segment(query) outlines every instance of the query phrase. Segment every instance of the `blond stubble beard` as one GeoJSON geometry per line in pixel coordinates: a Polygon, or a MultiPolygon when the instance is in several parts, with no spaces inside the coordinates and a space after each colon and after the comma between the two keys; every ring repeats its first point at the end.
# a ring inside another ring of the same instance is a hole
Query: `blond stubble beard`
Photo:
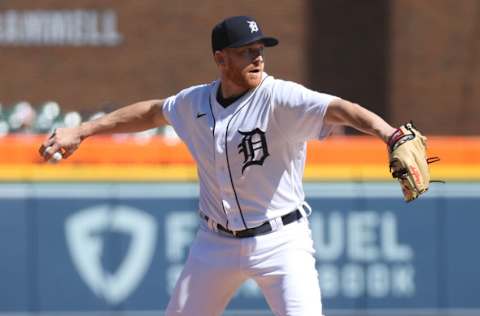
{"type": "Polygon", "coordinates": [[[248,90],[256,88],[260,83],[261,81],[261,74],[259,78],[253,80],[249,80],[247,77],[249,76],[248,72],[244,75],[241,70],[235,69],[233,69],[229,67],[226,71],[225,73],[225,77],[229,80],[236,84],[236,85],[248,90]]]}

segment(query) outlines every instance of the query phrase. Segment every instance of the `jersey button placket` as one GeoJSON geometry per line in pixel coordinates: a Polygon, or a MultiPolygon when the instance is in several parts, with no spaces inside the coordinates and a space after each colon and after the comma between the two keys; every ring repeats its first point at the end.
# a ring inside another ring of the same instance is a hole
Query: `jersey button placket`
{"type": "Polygon", "coordinates": [[[233,192],[231,186],[228,170],[226,159],[225,140],[225,133],[226,125],[227,121],[224,116],[220,114],[214,136],[215,138],[215,168],[216,177],[219,185],[219,189],[221,197],[222,205],[229,222],[231,219],[232,214],[233,192]]]}
{"type": "Polygon", "coordinates": [[[223,199],[222,202],[224,210],[228,217],[229,215],[230,217],[231,212],[231,208],[230,204],[227,200],[223,199]]]}
{"type": "Polygon", "coordinates": [[[230,222],[230,217],[232,214],[233,193],[231,187],[230,182],[228,175],[228,171],[225,164],[221,163],[221,159],[218,160],[221,165],[217,169],[217,176],[218,182],[220,186],[220,191],[223,207],[227,216],[227,217],[230,222]]]}

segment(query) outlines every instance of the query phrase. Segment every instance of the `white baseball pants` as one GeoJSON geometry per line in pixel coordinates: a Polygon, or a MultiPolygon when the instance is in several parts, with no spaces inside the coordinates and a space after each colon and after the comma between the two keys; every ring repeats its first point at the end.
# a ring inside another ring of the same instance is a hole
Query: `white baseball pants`
{"type": "Polygon", "coordinates": [[[303,218],[268,234],[250,238],[237,239],[223,236],[209,230],[204,220],[190,249],[189,256],[177,283],[167,308],[166,316],[180,315],[185,316],[220,316],[230,300],[242,283],[251,278],[258,284],[275,316],[322,316],[321,298],[317,272],[315,266],[313,243],[307,219],[303,218]]]}

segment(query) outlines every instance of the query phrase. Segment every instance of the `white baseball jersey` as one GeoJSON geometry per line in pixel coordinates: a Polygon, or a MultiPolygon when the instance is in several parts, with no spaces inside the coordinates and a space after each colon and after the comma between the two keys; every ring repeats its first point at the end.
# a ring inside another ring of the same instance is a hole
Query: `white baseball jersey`
{"type": "Polygon", "coordinates": [[[304,200],[302,181],[306,156],[306,141],[312,139],[321,139],[329,134],[331,127],[323,122],[328,105],[336,96],[315,92],[295,83],[276,79],[264,73],[262,83],[225,108],[217,102],[216,96],[220,81],[188,88],[165,100],[163,108],[164,116],[187,146],[197,163],[200,191],[199,210],[216,222],[229,229],[236,231],[258,226],[268,220],[287,214],[299,206],[304,200]]]}

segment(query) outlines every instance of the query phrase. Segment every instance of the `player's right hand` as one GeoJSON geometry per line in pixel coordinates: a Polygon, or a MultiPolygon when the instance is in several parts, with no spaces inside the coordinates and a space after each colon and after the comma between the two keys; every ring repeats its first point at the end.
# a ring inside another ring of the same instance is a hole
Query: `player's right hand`
{"type": "Polygon", "coordinates": [[[72,155],[81,143],[82,139],[79,127],[74,127],[72,128],[59,128],[54,131],[42,144],[39,149],[39,153],[45,161],[50,161],[55,153],[59,152],[62,156],[62,158],[67,158],[72,155]]]}

